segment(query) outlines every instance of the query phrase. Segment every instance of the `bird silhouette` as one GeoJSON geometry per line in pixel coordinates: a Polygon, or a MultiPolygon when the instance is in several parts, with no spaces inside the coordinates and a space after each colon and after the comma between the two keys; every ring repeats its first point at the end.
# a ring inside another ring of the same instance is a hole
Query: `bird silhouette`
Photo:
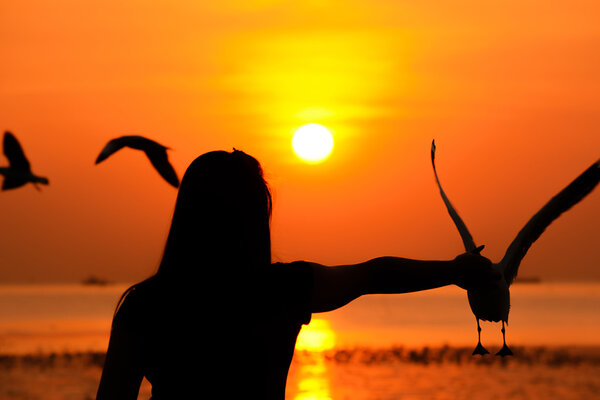
{"type": "MultiPolygon", "coordinates": [[[[580,201],[594,189],[600,180],[600,160],[598,160],[555,196],[530,219],[517,235],[510,245],[501,261],[497,263],[492,263],[493,268],[500,272],[503,276],[491,290],[483,292],[471,290],[467,292],[470,307],[477,320],[478,343],[473,353],[481,355],[489,353],[481,344],[481,333],[480,320],[497,322],[502,321],[503,346],[497,354],[501,356],[512,355],[512,350],[506,345],[505,327],[508,323],[508,316],[510,308],[510,293],[509,288],[517,274],[519,265],[530,247],[553,221],[580,201]]],[[[435,166],[435,141],[432,141],[431,157],[434,173],[439,190],[447,209],[461,236],[466,251],[479,253],[484,246],[477,248],[473,239],[466,226],[452,205],[442,188],[435,166]]]]}
{"type": "Polygon", "coordinates": [[[8,131],[4,133],[3,146],[3,151],[9,162],[9,167],[0,167],[0,174],[4,176],[2,190],[14,189],[22,186],[28,183],[32,183],[37,190],[40,190],[37,184],[49,185],[48,179],[44,177],[34,175],[31,171],[30,164],[25,155],[20,144],[14,135],[8,131]]]}
{"type": "Polygon", "coordinates": [[[140,150],[144,151],[146,155],[154,167],[163,178],[170,184],[176,188],[179,186],[179,180],[175,171],[168,159],[167,150],[168,148],[154,141],[144,137],[135,135],[124,136],[110,140],[101,151],[94,164],[100,163],[111,155],[124,147],[140,150]]]}

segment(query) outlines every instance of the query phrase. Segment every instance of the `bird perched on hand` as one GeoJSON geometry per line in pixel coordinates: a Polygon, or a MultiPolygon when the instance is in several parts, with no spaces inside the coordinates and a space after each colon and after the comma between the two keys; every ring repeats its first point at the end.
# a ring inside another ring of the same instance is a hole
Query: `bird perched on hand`
{"type": "MultiPolygon", "coordinates": [[[[494,288],[488,291],[467,291],[470,307],[477,320],[478,338],[478,343],[473,353],[482,355],[489,353],[481,344],[481,329],[479,320],[498,322],[502,321],[503,346],[497,354],[501,356],[512,355],[512,352],[506,344],[505,333],[505,324],[508,324],[508,316],[510,308],[510,295],[509,288],[517,274],[519,265],[530,247],[553,221],[580,201],[594,189],[600,180],[600,160],[593,164],[566,187],[555,196],[530,219],[517,235],[508,248],[503,258],[500,262],[492,264],[493,268],[502,273],[504,279],[500,279],[494,288]]],[[[474,241],[466,226],[450,202],[442,188],[435,166],[435,156],[436,146],[433,140],[431,150],[431,157],[435,178],[445,205],[459,232],[467,252],[479,252],[483,247],[476,248],[474,241]]]]}
{"type": "Polygon", "coordinates": [[[163,178],[170,184],[176,188],[179,186],[179,180],[175,171],[168,159],[167,150],[168,148],[150,139],[141,136],[131,135],[129,136],[124,136],[110,140],[101,151],[95,162],[97,164],[101,162],[117,151],[125,147],[144,151],[146,155],[154,167],[163,178]]]}
{"type": "Polygon", "coordinates": [[[3,146],[4,155],[9,159],[9,167],[0,167],[0,174],[4,176],[4,181],[2,186],[2,190],[14,189],[22,186],[28,183],[32,183],[38,191],[40,189],[37,184],[49,185],[48,179],[44,177],[34,175],[31,171],[30,164],[25,155],[18,141],[14,135],[8,131],[4,133],[3,146]]]}

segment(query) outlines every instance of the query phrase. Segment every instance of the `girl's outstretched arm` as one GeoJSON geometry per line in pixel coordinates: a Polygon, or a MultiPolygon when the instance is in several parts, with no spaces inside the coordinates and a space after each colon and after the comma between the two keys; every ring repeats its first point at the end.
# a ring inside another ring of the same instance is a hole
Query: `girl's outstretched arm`
{"type": "Polygon", "coordinates": [[[419,291],[454,284],[469,290],[483,290],[492,285],[495,280],[500,279],[501,274],[493,269],[490,261],[486,258],[476,254],[467,253],[449,261],[425,261],[394,257],[380,257],[358,264],[334,266],[326,266],[310,262],[314,277],[312,301],[312,312],[322,312],[334,310],[365,294],[404,293],[419,291]]]}

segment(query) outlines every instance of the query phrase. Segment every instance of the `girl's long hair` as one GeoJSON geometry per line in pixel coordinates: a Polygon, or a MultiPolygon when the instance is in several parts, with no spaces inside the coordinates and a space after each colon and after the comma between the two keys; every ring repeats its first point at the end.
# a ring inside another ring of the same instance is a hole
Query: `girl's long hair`
{"type": "Polygon", "coordinates": [[[242,279],[254,269],[271,264],[271,246],[269,226],[272,208],[272,199],[259,162],[245,153],[234,149],[234,152],[214,151],[201,155],[192,162],[184,175],[179,189],[171,226],[158,270],[152,277],[132,286],[124,292],[117,306],[117,310],[127,294],[141,285],[149,282],[166,283],[170,286],[182,289],[189,283],[198,285],[198,281],[234,275],[242,279]]]}

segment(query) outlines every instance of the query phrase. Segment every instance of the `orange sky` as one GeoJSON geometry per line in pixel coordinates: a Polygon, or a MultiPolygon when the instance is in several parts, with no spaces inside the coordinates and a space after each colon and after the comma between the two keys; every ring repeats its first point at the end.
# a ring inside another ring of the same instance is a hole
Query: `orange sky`
{"type": "MultiPolygon", "coordinates": [[[[2,237],[0,244],[0,282],[78,281],[92,274],[119,281],[135,281],[152,273],[158,265],[177,192],[160,178],[141,153],[123,151],[97,167],[93,162],[107,140],[125,134],[143,134],[172,148],[169,155],[180,176],[196,155],[210,150],[240,148],[260,159],[274,193],[273,250],[275,260],[305,259],[330,264],[356,262],[382,255],[448,260],[462,251],[460,239],[443,205],[434,182],[429,157],[431,139],[438,143],[438,171],[446,190],[479,244],[486,244],[485,255],[497,261],[520,228],[544,203],[600,156],[600,8],[595,1],[573,1],[564,6],[543,1],[489,3],[473,1],[392,2],[388,1],[219,1],[212,5],[191,1],[6,1],[0,5],[0,128],[13,131],[22,144],[35,172],[50,179],[50,186],[39,193],[31,186],[0,193],[2,237]],[[290,146],[292,130],[309,121],[329,126],[335,137],[334,154],[323,164],[307,165],[295,157],[290,146]]],[[[550,279],[600,279],[600,189],[553,224],[528,253],[520,273],[550,279]]]]}

